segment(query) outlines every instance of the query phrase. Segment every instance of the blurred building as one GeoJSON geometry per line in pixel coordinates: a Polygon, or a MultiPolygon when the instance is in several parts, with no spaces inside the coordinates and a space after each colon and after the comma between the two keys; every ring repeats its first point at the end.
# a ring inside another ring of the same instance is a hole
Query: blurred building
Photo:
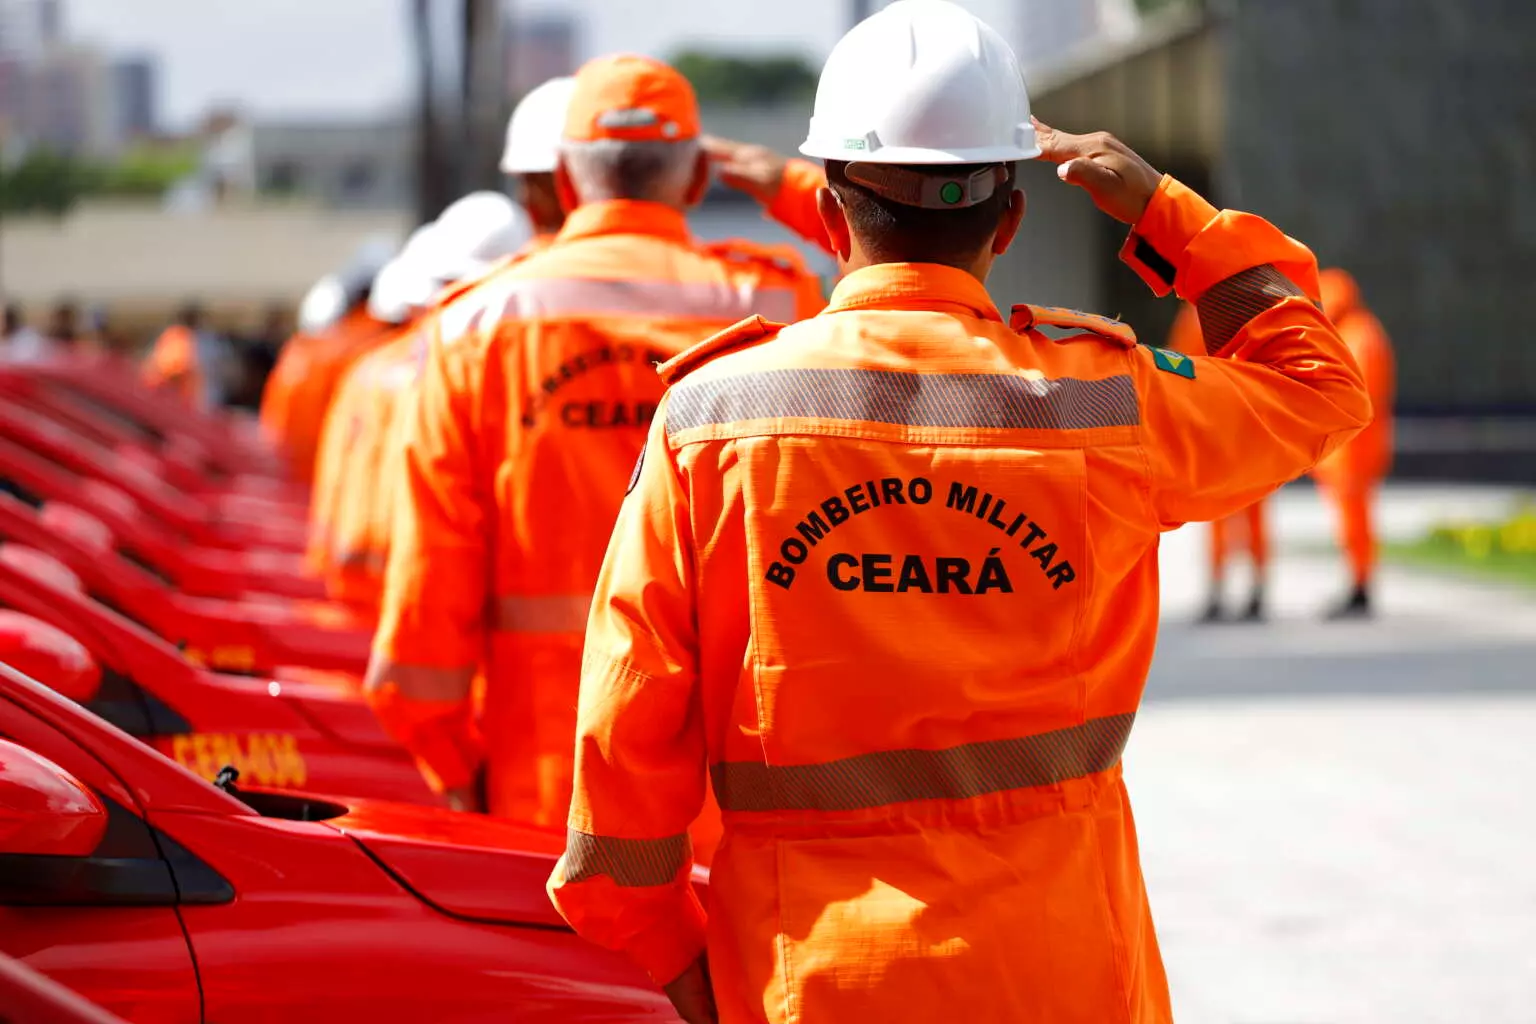
{"type": "Polygon", "coordinates": [[[0,0],[0,140],[91,158],[110,158],[132,140],[154,133],[157,123],[158,63],[149,56],[117,58],[91,47],[72,43],[66,37],[61,0],[0,0]]]}
{"type": "Polygon", "coordinates": [[[411,205],[414,185],[413,141],[414,125],[406,119],[358,120],[251,121],[228,115],[217,118],[205,132],[206,142],[197,178],[178,189],[177,205],[192,208],[230,200],[299,199],[335,209],[407,210],[411,205]]]}
{"type": "Polygon", "coordinates": [[[60,0],[0,0],[0,56],[23,60],[36,59],[46,47],[61,42],[63,31],[63,12],[60,0]]]}
{"type": "Polygon", "coordinates": [[[113,68],[116,119],[119,135],[126,140],[155,135],[158,130],[158,62],[149,56],[132,56],[114,61],[113,68]]]}
{"type": "MultiPolygon", "coordinates": [[[[1528,340],[1526,296],[1536,275],[1536,4],[1504,0],[1290,0],[1284,3],[1214,0],[1208,4],[1171,4],[1129,38],[1098,43],[1036,68],[1029,75],[1037,113],[1049,123],[1077,130],[1109,129],[1157,164],[1213,195],[1219,204],[1257,211],[1314,248],[1323,264],[1349,268],[1396,343],[1399,368],[1399,471],[1407,475],[1536,480],[1536,348],[1528,340]]],[[[1156,300],[1113,259],[1125,234],[1078,195],[1058,187],[1045,168],[1024,169],[1032,203],[1020,244],[993,279],[1000,301],[1055,301],[1118,314],[1150,341],[1160,340],[1174,313],[1173,303],[1156,300]]]]}
{"type": "Polygon", "coordinates": [[[571,74],[578,65],[578,36],[576,20],[571,15],[560,12],[539,12],[512,15],[506,29],[507,88],[509,96],[520,97],[550,78],[571,74]]]}
{"type": "Polygon", "coordinates": [[[1026,72],[1061,59],[1084,46],[1093,45],[1106,39],[1122,39],[1134,34],[1139,24],[1134,0],[1019,0],[1016,10],[1015,49],[1026,72]]]}

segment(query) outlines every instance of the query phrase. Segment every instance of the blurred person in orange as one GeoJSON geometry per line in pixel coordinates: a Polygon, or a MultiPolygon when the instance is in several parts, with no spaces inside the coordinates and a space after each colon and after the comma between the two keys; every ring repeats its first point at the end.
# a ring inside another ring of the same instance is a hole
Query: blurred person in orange
{"type": "Polygon", "coordinates": [[[654,366],[742,317],[756,313],[791,319],[813,314],[823,303],[818,284],[794,255],[741,242],[702,244],[690,236],[685,215],[709,187],[709,166],[698,145],[699,113],[692,87],[671,67],[647,58],[622,54],[590,61],[576,74],[554,178],[568,217],[553,242],[445,306],[437,316],[404,452],[404,475],[391,536],[383,609],[365,689],[382,719],[417,757],[429,779],[457,806],[549,825],[563,824],[569,805],[581,646],[590,598],[611,526],[663,390],[654,366]],[[484,671],[478,700],[472,681],[484,671]]]}
{"type": "Polygon", "coordinates": [[[322,427],[339,381],[355,360],[387,340],[392,326],[375,320],[367,311],[368,290],[383,261],[372,247],[340,274],[325,276],[310,289],[300,307],[298,330],[283,346],[263,391],[259,415],[263,430],[287,459],[292,477],[308,482],[314,480],[322,427]]]}
{"type": "MultiPolygon", "coordinates": [[[[327,416],[316,464],[306,565],[311,573],[326,579],[331,595],[372,615],[377,615],[385,559],[403,447],[402,409],[413,400],[429,325],[413,323],[395,343],[386,345],[378,361],[357,375],[355,388],[343,390],[327,416]],[[356,447],[361,436],[376,442],[377,464],[363,457],[356,447]],[[372,383],[387,382],[388,399],[380,406],[372,383]],[[412,362],[408,377],[400,363],[407,358],[412,362]]],[[[539,85],[518,103],[509,119],[501,167],[518,192],[520,211],[503,198],[479,192],[452,205],[432,225],[418,229],[397,256],[381,270],[377,286],[385,294],[367,299],[371,314],[383,324],[415,318],[422,312],[418,285],[433,289],[452,280],[458,284],[434,302],[452,302],[511,263],[511,250],[525,256],[548,246],[565,219],[552,183],[573,79],[559,76],[539,85]]]]}
{"type": "MultiPolygon", "coordinates": [[[[1270,546],[1267,526],[1266,501],[1261,499],[1236,514],[1214,520],[1209,525],[1209,591],[1207,603],[1199,619],[1202,623],[1215,623],[1225,620],[1223,593],[1226,571],[1234,548],[1240,547],[1248,556],[1253,576],[1248,600],[1240,616],[1241,621],[1255,622],[1263,619],[1268,576],[1270,546]]],[[[1168,349],[1189,356],[1206,355],[1206,348],[1196,307],[1185,302],[1181,307],[1170,330],[1166,345],[1168,349]]]]}
{"type": "Polygon", "coordinates": [[[580,692],[576,781],[566,849],[550,880],[551,898],[580,935],[629,955],[663,986],[685,1021],[1170,1021],[1169,997],[1148,908],[1120,763],[1156,643],[1160,532],[1235,512],[1299,474],[1366,424],[1369,401],[1346,348],[1316,304],[1316,261],[1306,248],[1256,216],[1217,209],[1107,135],[1072,136],[1033,122],[1019,64],[1004,39],[955,3],[898,0],[851,30],[826,60],[803,153],[827,161],[816,205],[843,275],[824,314],[792,326],[750,318],[663,366],[669,386],[619,514],[591,607],[580,692]],[[983,286],[995,258],[1009,248],[1026,212],[1015,164],[1039,156],[1132,231],[1122,256],[1159,296],[1174,291],[1201,310],[1205,357],[1142,346],[1123,323],[1074,311],[1021,305],[1007,323],[983,286]],[[711,868],[707,919],[690,875],[688,829],[706,799],[706,777],[724,815],[725,833],[711,868]]]}
{"type": "Polygon", "coordinates": [[[309,571],[325,579],[329,595],[372,618],[377,614],[388,544],[400,432],[397,420],[414,396],[417,373],[426,352],[426,318],[444,288],[455,282],[478,279],[502,260],[523,248],[533,236],[531,223],[520,207],[500,192],[476,192],[453,203],[437,221],[418,232],[397,257],[382,269],[370,293],[369,308],[374,319],[397,326],[394,337],[355,363],[341,382],[322,431],[306,561],[309,571]]]}
{"type": "Polygon", "coordinates": [[[1336,326],[1360,368],[1370,394],[1374,412],[1370,425],[1349,443],[1318,464],[1312,474],[1336,512],[1340,543],[1350,572],[1351,590],[1325,614],[1331,620],[1363,618],[1373,614],[1373,586],[1378,554],[1378,542],[1374,520],[1374,504],[1379,486],[1390,470],[1393,452],[1393,405],[1395,394],[1395,361],[1391,342],[1382,324],[1364,303],[1357,282],[1347,271],[1331,267],[1320,274],[1323,309],[1336,326]]]}
{"type": "Polygon", "coordinates": [[[210,409],[222,404],[224,375],[227,371],[227,357],[222,340],[207,328],[203,309],[196,303],[188,303],[180,310],[175,321],[160,334],[140,368],[140,378],[148,387],[168,391],[176,395],[188,406],[201,409],[210,409]]]}

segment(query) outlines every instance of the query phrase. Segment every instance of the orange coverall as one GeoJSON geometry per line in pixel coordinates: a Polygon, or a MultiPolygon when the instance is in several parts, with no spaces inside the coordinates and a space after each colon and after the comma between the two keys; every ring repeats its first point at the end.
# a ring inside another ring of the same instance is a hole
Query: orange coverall
{"type": "Polygon", "coordinates": [[[493,814],[554,825],[564,823],[569,806],[582,639],[593,587],[612,525],[663,388],[653,366],[755,310],[788,319],[811,315],[823,304],[817,283],[795,257],[738,243],[702,246],[690,239],[682,213],[654,203],[619,201],[584,205],[571,212],[554,245],[497,276],[439,314],[405,449],[404,495],[396,506],[382,610],[367,687],[376,710],[441,790],[473,783],[484,751],[489,808],[493,814]],[[471,710],[471,680],[484,667],[482,706],[471,710]]]}
{"type": "Polygon", "coordinates": [[[203,399],[204,380],[198,357],[196,334],[184,324],[172,324],[160,334],[140,369],[140,380],[151,388],[172,390],[189,406],[198,407],[203,399]]]}
{"type": "Polygon", "coordinates": [[[1240,510],[1339,445],[1368,421],[1369,403],[1346,348],[1314,303],[1317,265],[1306,248],[1253,215],[1222,211],[1166,177],[1129,240],[1123,256],[1161,295],[1172,289],[1201,308],[1213,359],[1138,346],[1130,329],[1102,317],[1017,306],[1011,330],[974,276],[941,265],[885,264],[848,273],[822,315],[791,328],[751,319],[663,367],[671,387],[655,419],[633,489],[623,503],[593,600],[580,694],[576,786],[566,850],[550,881],[551,898],[581,935],[632,956],[660,984],[678,977],[708,945],[721,1021],[1169,1021],[1170,1011],[1119,766],[1157,638],[1158,532],[1240,510]],[[706,773],[724,817],[724,837],[712,862],[708,920],[689,881],[688,827],[704,801],[706,773]],[[1036,323],[1085,329],[1067,342],[1046,337],[1036,323]]]}
{"type": "Polygon", "coordinates": [[[389,342],[358,360],[345,375],[328,412],[322,433],[311,504],[310,540],[306,556],[306,569],[325,580],[330,597],[376,614],[380,597],[389,528],[388,504],[391,495],[386,492],[384,471],[391,443],[398,442],[399,432],[396,421],[403,403],[410,401],[426,344],[423,325],[417,321],[400,328],[389,342]]]}
{"type": "Polygon", "coordinates": [[[1395,362],[1391,343],[1380,321],[1363,304],[1357,282],[1343,269],[1329,268],[1320,275],[1322,307],[1336,326],[1360,368],[1375,409],[1370,425],[1349,443],[1318,464],[1312,474],[1334,506],[1339,522],[1340,536],[1355,586],[1367,587],[1374,573],[1378,551],[1372,508],[1377,487],[1391,468],[1393,441],[1393,405],[1395,389],[1395,362]]]}
{"type": "Polygon", "coordinates": [[[384,575],[405,434],[402,426],[415,396],[431,330],[430,317],[436,315],[438,307],[451,302],[522,257],[547,247],[551,236],[537,236],[516,256],[498,261],[491,269],[445,288],[430,307],[394,331],[393,338],[357,361],[342,379],[323,428],[313,490],[306,568],[327,582],[329,595],[377,617],[384,575]]]}
{"type": "MultiPolygon", "coordinates": [[[[1262,578],[1267,570],[1269,559],[1269,546],[1265,500],[1259,500],[1235,515],[1213,520],[1210,524],[1210,572],[1212,581],[1220,581],[1224,574],[1229,554],[1239,543],[1247,552],[1257,575],[1262,578]]],[[[1207,354],[1196,307],[1186,303],[1181,308],[1169,332],[1167,348],[1179,353],[1192,356],[1207,354]]]]}
{"type": "Polygon", "coordinates": [[[355,360],[392,337],[396,325],[382,323],[368,315],[365,303],[359,303],[332,327],[318,334],[297,334],[285,344],[265,387],[259,418],[266,433],[288,458],[293,478],[307,482],[313,481],[322,427],[339,382],[355,360]]]}

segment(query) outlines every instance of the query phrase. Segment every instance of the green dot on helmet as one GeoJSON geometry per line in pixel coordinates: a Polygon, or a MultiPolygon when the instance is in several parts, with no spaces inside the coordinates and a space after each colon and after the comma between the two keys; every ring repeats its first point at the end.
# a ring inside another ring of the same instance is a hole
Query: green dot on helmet
{"type": "Polygon", "coordinates": [[[943,184],[939,191],[939,197],[944,203],[952,205],[961,201],[964,196],[964,190],[958,182],[951,181],[943,184]]]}

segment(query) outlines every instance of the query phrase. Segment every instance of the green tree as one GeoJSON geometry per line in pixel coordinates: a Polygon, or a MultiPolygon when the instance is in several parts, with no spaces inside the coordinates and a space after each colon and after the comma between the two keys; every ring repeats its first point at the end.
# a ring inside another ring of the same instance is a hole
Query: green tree
{"type": "Polygon", "coordinates": [[[764,106],[808,100],[814,97],[818,76],[817,70],[801,56],[791,54],[771,55],[735,55],[690,50],[678,53],[671,62],[692,83],[702,104],[717,106],[764,106]]]}
{"type": "Polygon", "coordinates": [[[87,189],[88,177],[81,165],[69,157],[40,148],[31,150],[12,166],[0,157],[0,214],[46,213],[55,216],[63,216],[87,189]]]}

